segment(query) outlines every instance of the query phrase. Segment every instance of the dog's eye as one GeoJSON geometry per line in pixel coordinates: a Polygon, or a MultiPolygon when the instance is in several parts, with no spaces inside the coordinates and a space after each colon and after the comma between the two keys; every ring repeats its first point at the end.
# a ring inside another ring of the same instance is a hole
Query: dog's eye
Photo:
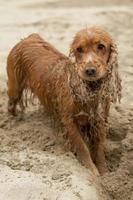
{"type": "Polygon", "coordinates": [[[98,44],[97,49],[100,50],[105,50],[105,45],[101,44],[98,44]]]}
{"type": "Polygon", "coordinates": [[[84,51],[82,47],[78,47],[77,50],[79,53],[83,53],[84,51]]]}

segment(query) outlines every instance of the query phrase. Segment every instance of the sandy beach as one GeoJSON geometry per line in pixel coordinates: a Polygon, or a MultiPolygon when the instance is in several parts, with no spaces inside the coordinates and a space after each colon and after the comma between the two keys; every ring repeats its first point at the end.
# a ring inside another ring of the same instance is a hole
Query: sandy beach
{"type": "Polygon", "coordinates": [[[0,200],[89,200],[133,200],[133,52],[133,0],[116,0],[112,1],[104,0],[93,0],[93,2],[88,0],[70,0],[66,1],[62,0],[19,0],[0,0],[0,81],[0,200]],[[68,55],[71,41],[77,31],[84,27],[93,25],[103,26],[113,37],[117,42],[119,53],[119,68],[122,79],[122,84],[123,88],[121,104],[112,106],[110,118],[110,124],[109,133],[107,137],[107,142],[106,155],[109,172],[95,181],[89,170],[85,169],[76,159],[71,152],[67,151],[64,147],[64,142],[61,137],[62,133],[57,131],[42,109],[37,105],[30,105],[26,110],[24,116],[12,117],[7,112],[7,106],[8,98],[6,92],[6,83],[7,79],[6,70],[6,62],[7,56],[11,48],[21,39],[34,32],[38,33],[63,53],[68,55]]]}

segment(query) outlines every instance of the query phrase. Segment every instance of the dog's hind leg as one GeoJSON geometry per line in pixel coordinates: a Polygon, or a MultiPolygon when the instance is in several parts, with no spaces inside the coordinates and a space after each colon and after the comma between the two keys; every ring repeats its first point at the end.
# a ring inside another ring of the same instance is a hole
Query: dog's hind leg
{"type": "Polygon", "coordinates": [[[14,69],[9,66],[8,66],[7,70],[8,76],[7,86],[8,88],[7,93],[9,98],[8,103],[8,112],[12,114],[12,115],[16,115],[17,114],[16,109],[17,104],[18,104],[22,105],[20,106],[22,111],[23,111],[24,107],[22,103],[22,96],[24,88],[24,83],[22,77],[16,77],[16,75],[14,71],[14,69]]]}

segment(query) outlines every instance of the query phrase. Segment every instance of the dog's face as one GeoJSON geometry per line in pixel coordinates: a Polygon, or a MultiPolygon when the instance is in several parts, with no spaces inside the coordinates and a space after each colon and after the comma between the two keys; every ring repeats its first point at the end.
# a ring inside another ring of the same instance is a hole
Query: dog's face
{"type": "Polygon", "coordinates": [[[112,40],[109,34],[103,30],[97,27],[90,27],[92,28],[88,28],[84,29],[77,33],[72,43],[70,51],[70,56],[74,57],[78,70],[79,76],[84,80],[91,81],[95,81],[105,77],[108,71],[108,64],[110,57],[112,40]]]}

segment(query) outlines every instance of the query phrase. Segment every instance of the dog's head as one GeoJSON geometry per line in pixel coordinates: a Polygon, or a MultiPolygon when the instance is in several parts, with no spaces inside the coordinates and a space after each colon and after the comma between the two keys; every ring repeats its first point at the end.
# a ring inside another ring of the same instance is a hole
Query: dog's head
{"type": "Polygon", "coordinates": [[[98,27],[89,27],[91,28],[86,28],[78,32],[74,38],[70,48],[70,52],[69,56],[71,61],[75,63],[76,70],[81,79],[87,83],[92,90],[96,88],[100,88],[101,83],[105,81],[106,88],[106,92],[110,94],[111,97],[112,95],[111,101],[114,102],[121,99],[121,80],[119,76],[118,69],[118,56],[117,47],[112,38],[106,31],[98,27]]]}
{"type": "Polygon", "coordinates": [[[77,67],[78,73],[81,78],[82,79],[88,81],[96,81],[100,79],[104,78],[117,62],[117,53],[116,46],[113,41],[111,37],[107,32],[102,29],[98,27],[92,27],[90,28],[86,28],[78,32],[75,36],[70,48],[70,59],[75,62],[77,67]]]}

